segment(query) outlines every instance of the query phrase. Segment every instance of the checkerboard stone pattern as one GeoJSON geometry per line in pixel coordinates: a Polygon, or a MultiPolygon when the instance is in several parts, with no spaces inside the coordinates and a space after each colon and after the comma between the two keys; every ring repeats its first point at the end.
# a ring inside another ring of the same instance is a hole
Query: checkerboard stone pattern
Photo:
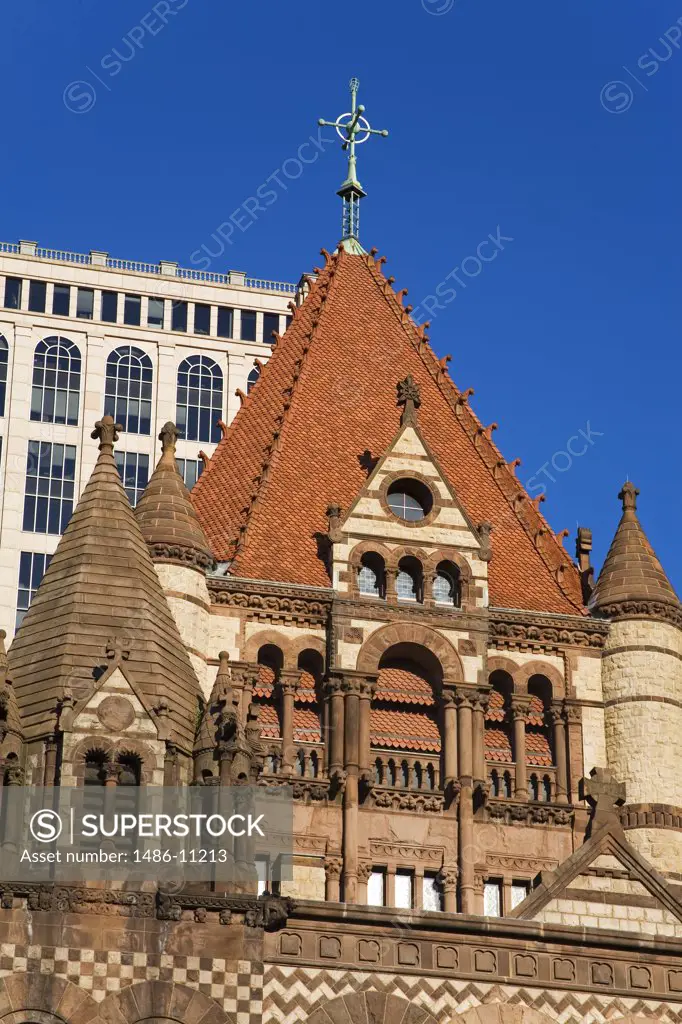
{"type": "Polygon", "coordinates": [[[97,1002],[101,1002],[110,994],[141,982],[162,981],[184,986],[211,998],[237,1024],[262,1024],[263,964],[249,961],[228,961],[216,958],[137,952],[104,951],[85,948],[36,946],[2,943],[0,947],[0,978],[24,972],[46,974],[65,979],[85,991],[97,1002]]]}

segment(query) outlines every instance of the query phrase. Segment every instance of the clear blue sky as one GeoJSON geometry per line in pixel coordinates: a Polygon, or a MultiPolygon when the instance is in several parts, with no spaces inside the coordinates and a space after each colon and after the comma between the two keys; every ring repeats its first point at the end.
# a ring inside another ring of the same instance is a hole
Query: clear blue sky
{"type": "Polygon", "coordinates": [[[459,386],[476,388],[475,407],[485,422],[498,421],[497,441],[506,457],[522,457],[521,479],[546,486],[545,512],[555,529],[592,526],[599,565],[619,517],[617,491],[628,474],[641,489],[640,515],[674,585],[681,591],[679,427],[680,385],[680,161],[679,101],[682,78],[682,5],[667,0],[580,0],[572,5],[540,0],[384,0],[355,6],[333,0],[311,5],[275,0],[241,3],[212,0],[122,0],[106,5],[99,0],[7,0],[0,10],[4,105],[1,238],[37,239],[41,245],[154,261],[165,257],[191,266],[211,246],[213,270],[245,269],[250,275],[295,280],[319,261],[319,246],[333,247],[340,233],[337,189],[344,171],[341,151],[328,145],[314,162],[297,166],[299,146],[317,133],[316,120],[348,110],[347,83],[352,73],[361,79],[361,98],[374,125],[392,133],[361,148],[360,177],[370,197],[363,204],[362,241],[388,255],[390,272],[415,306],[442,284],[430,334],[438,354],[452,353],[451,373],[459,386]],[[509,239],[492,262],[476,264],[477,246],[497,230],[509,239]],[[222,254],[210,235],[234,213],[237,224],[222,254]],[[262,210],[249,214],[241,205],[261,187],[262,210]]]}

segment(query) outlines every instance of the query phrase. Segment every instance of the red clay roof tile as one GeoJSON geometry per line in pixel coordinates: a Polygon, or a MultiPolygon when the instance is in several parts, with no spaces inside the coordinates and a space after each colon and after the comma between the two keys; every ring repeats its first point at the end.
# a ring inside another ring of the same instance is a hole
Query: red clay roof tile
{"type": "Polygon", "coordinates": [[[231,572],[236,576],[328,587],[330,582],[317,540],[327,531],[326,509],[331,502],[348,509],[367,478],[359,457],[368,449],[376,458],[386,450],[398,426],[395,391],[397,381],[411,374],[421,390],[420,428],[472,521],[493,523],[493,557],[490,563],[490,603],[495,606],[569,614],[584,613],[578,573],[490,439],[477,433],[480,423],[466,403],[454,412],[458,392],[371,257],[343,252],[331,257],[212,457],[210,472],[201,475],[190,496],[217,559],[232,562],[231,572]]]}

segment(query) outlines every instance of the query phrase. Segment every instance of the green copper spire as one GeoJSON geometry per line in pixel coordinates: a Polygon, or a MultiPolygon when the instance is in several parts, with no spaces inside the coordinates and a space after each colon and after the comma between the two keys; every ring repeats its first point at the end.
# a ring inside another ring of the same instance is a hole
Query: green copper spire
{"type": "Polygon", "coordinates": [[[348,251],[363,252],[359,242],[359,202],[366,195],[357,177],[355,146],[364,142],[372,135],[388,136],[388,131],[371,129],[369,122],[363,117],[365,107],[357,104],[357,95],[360,84],[358,78],[352,78],[349,83],[351,94],[351,111],[340,115],[333,123],[319,118],[318,125],[334,127],[342,141],[342,149],[348,151],[348,171],[346,179],[337,193],[343,200],[342,229],[342,243],[348,251]]]}

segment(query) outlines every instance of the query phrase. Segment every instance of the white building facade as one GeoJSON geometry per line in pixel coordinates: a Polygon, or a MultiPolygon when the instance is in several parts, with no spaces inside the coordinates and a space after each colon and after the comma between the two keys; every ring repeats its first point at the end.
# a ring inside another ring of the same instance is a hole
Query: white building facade
{"type": "Polygon", "coordinates": [[[177,422],[181,436],[178,445],[179,466],[190,489],[221,436],[219,421],[228,424],[271,351],[272,332],[285,332],[297,288],[295,284],[250,278],[241,272],[215,273],[180,268],[175,262],[148,264],[111,258],[104,252],[81,254],[39,248],[35,242],[0,243],[0,627],[11,637],[24,614],[93,467],[96,449],[89,439],[93,421],[107,411],[123,426],[117,461],[132,503],[141,494],[158,456],[157,434],[166,420],[177,422]]]}

